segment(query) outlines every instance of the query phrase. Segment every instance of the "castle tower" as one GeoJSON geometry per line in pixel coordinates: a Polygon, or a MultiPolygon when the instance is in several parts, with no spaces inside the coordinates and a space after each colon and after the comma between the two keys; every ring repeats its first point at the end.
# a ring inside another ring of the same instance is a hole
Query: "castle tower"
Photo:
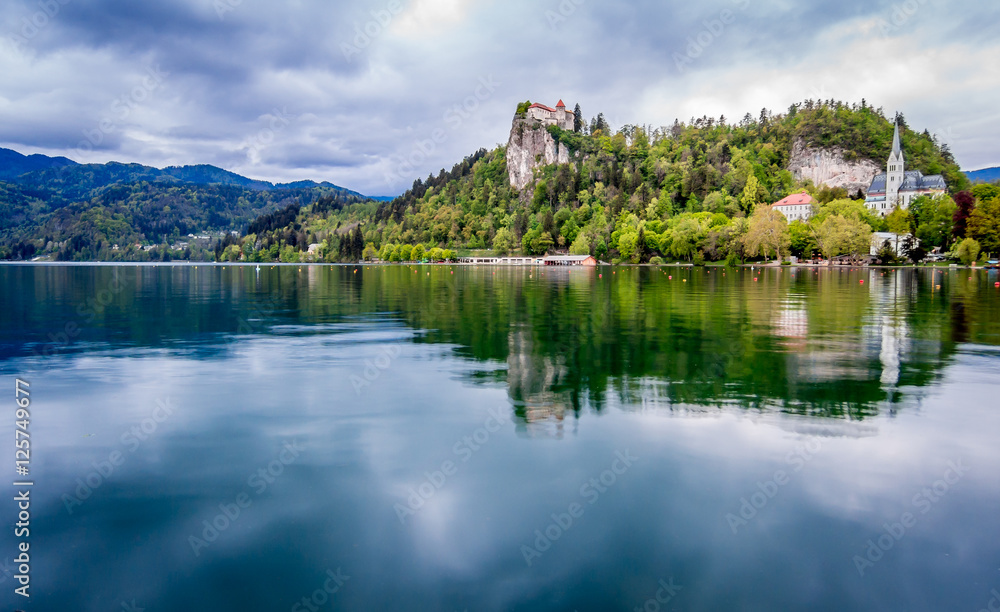
{"type": "Polygon", "coordinates": [[[905,165],[903,153],[901,149],[900,140],[899,127],[898,123],[895,123],[892,149],[887,164],[886,187],[886,202],[890,208],[904,204],[899,201],[899,191],[905,177],[905,165]]]}
{"type": "Polygon", "coordinates": [[[568,128],[567,125],[567,120],[568,114],[564,102],[560,99],[556,107],[556,116],[557,124],[560,128],[572,130],[572,122],[568,128]]]}

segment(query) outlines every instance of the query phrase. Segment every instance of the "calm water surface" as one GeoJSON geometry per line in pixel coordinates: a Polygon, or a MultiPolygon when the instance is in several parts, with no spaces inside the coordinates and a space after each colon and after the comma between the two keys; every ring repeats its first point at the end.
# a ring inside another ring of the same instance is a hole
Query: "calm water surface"
{"type": "MultiPolygon", "coordinates": [[[[1000,589],[1000,291],[996,272],[756,270],[617,268],[562,270],[447,267],[0,266],[0,382],[9,392],[0,438],[13,440],[14,377],[31,382],[32,598],[15,597],[10,564],[0,572],[1,603],[30,611],[325,610],[527,611],[684,610],[982,610],[1000,589]]],[[[0,535],[0,559],[15,556],[12,528],[0,535]]],[[[9,485],[0,509],[9,526],[16,512],[9,485]]],[[[10,446],[3,474],[15,478],[10,446]]]]}

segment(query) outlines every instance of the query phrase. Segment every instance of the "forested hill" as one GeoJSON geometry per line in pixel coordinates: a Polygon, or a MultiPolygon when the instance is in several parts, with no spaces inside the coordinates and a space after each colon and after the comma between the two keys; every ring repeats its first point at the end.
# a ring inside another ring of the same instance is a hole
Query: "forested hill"
{"type": "MultiPolygon", "coordinates": [[[[404,246],[461,250],[492,249],[494,253],[538,254],[555,251],[588,252],[611,260],[646,261],[654,257],[678,258],[748,256],[742,237],[748,229],[745,221],[759,204],[769,204],[804,188],[825,204],[858,195],[796,182],[788,168],[793,144],[838,150],[846,160],[871,160],[883,168],[891,147],[893,124],[883,111],[866,105],[806,101],[777,116],[763,109],[757,117],[748,114],[739,122],[706,117],[655,129],[629,124],[614,132],[600,114],[578,133],[548,128],[553,137],[570,148],[572,163],[538,168],[535,180],[518,193],[509,183],[504,147],[476,152],[447,171],[416,181],[404,195],[375,209],[352,207],[316,214],[303,207],[289,226],[305,232],[322,244],[320,257],[329,260],[357,259],[362,244],[385,259],[404,246]],[[356,228],[360,235],[348,235],[342,228],[356,228]]],[[[948,150],[927,131],[913,131],[899,115],[908,169],[944,175],[952,193],[967,188],[968,182],[948,150]]],[[[866,214],[866,221],[873,230],[885,229],[885,222],[866,214]]],[[[268,234],[266,240],[283,247],[279,234],[288,234],[288,228],[268,234]]],[[[864,216],[863,206],[858,204],[853,215],[864,216]]]]}
{"type": "Polygon", "coordinates": [[[79,164],[66,158],[53,158],[40,155],[25,156],[7,149],[0,149],[0,259],[27,259],[43,257],[59,260],[146,260],[170,258],[214,259],[215,247],[231,232],[240,232],[257,217],[293,204],[306,205],[326,197],[345,203],[369,201],[365,196],[326,182],[301,181],[296,183],[278,184],[250,179],[214,166],[202,165],[158,169],[134,163],[79,164]]]}

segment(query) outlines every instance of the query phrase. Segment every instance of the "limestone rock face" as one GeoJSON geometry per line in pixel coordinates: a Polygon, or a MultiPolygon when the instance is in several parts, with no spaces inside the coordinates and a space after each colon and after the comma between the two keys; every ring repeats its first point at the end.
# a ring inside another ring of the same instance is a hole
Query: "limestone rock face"
{"type": "Polygon", "coordinates": [[[793,146],[789,168],[796,180],[809,179],[817,186],[824,185],[833,188],[840,187],[846,189],[852,195],[859,190],[863,193],[867,191],[875,175],[883,170],[871,160],[846,161],[840,148],[827,149],[814,149],[805,146],[800,139],[793,146]]]}
{"type": "Polygon", "coordinates": [[[558,143],[540,122],[516,116],[513,121],[506,153],[508,171],[511,185],[518,191],[532,181],[534,168],[546,165],[569,162],[569,151],[566,146],[558,143]]]}

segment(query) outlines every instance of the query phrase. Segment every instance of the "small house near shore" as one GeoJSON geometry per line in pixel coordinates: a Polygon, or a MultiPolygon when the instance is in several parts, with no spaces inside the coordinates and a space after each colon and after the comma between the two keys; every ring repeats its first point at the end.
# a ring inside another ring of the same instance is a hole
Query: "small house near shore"
{"type": "Polygon", "coordinates": [[[597,261],[592,255],[558,255],[556,256],[548,256],[542,259],[544,265],[549,266],[584,266],[593,267],[597,266],[597,261]]]}

